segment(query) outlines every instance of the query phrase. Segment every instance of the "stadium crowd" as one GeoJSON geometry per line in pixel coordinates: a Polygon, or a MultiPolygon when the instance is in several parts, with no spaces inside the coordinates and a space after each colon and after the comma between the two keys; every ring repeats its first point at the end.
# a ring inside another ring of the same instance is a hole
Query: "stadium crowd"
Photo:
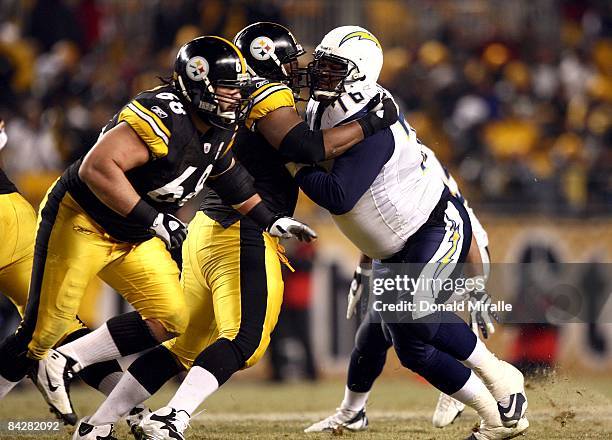
{"type": "MultiPolygon", "coordinates": [[[[557,1],[556,40],[534,38],[530,26],[511,34],[493,26],[486,39],[469,37],[470,29],[453,21],[452,14],[442,14],[448,2],[432,2],[430,14],[438,18],[436,38],[410,31],[412,22],[427,18],[409,14],[408,2],[397,0],[374,0],[354,3],[364,18],[364,25],[381,36],[386,58],[381,82],[402,98],[406,116],[424,141],[448,164],[476,204],[508,211],[532,211],[581,215],[608,212],[612,206],[612,18],[610,2],[557,1]],[[395,32],[382,33],[380,29],[392,24],[407,13],[405,26],[395,32]]],[[[0,7],[0,114],[7,122],[10,143],[2,155],[5,168],[25,194],[36,203],[49,183],[73,160],[93,145],[102,126],[132,94],[157,83],[157,76],[167,75],[178,46],[199,34],[217,34],[230,37],[246,23],[263,20],[278,21],[291,27],[307,13],[313,18],[326,12],[325,2],[188,0],[169,1],[61,0],[6,1],[0,7]]],[[[309,50],[317,39],[295,33],[309,50]]],[[[463,2],[476,5],[495,2],[463,2]]]]}

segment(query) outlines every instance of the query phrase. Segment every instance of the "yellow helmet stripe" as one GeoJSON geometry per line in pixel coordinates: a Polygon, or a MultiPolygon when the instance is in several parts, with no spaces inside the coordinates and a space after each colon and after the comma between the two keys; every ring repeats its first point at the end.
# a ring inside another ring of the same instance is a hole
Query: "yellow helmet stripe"
{"type": "Polygon", "coordinates": [[[339,44],[339,46],[340,46],[347,41],[354,38],[363,39],[368,40],[373,42],[380,48],[381,46],[377,38],[371,34],[367,32],[363,31],[356,31],[350,33],[343,37],[339,44]]]}
{"type": "Polygon", "coordinates": [[[209,37],[218,39],[226,43],[233,48],[236,53],[238,56],[241,63],[241,67],[242,71],[240,73],[244,74],[247,73],[247,65],[245,60],[241,52],[237,46],[232,42],[224,38],[217,36],[209,36],[209,37]]]}

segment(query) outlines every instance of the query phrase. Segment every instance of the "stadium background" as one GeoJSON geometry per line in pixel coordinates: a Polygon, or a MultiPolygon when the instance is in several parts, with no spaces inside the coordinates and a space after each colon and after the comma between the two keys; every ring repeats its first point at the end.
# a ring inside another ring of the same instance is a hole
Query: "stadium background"
{"type": "MultiPolygon", "coordinates": [[[[611,263],[612,254],[612,6],[606,1],[516,0],[511,1],[323,0],[264,1],[196,0],[3,0],[0,4],[0,114],[7,123],[9,143],[2,155],[3,167],[35,207],[49,185],[69,163],[93,145],[101,127],[135,93],[156,84],[158,76],[168,75],[178,46],[201,34],[217,34],[230,38],[247,23],[264,20],[286,24],[310,53],[327,31],[341,24],[362,24],[381,40],[386,57],[380,81],[401,100],[407,117],[423,141],[446,163],[489,232],[493,262],[560,262],[611,263]]],[[[343,374],[356,323],[344,320],[346,292],[358,254],[334,227],[328,215],[302,196],[297,216],[315,226],[321,237],[313,248],[286,244],[299,273],[287,282],[286,314],[274,353],[283,370],[272,375],[274,379],[304,375],[314,379],[313,363],[320,375],[343,374]],[[314,362],[304,362],[310,356],[294,336],[298,321],[310,331],[314,362]]],[[[608,377],[612,372],[612,325],[570,325],[559,327],[541,325],[505,327],[491,339],[495,351],[527,366],[560,366],[565,371],[608,377]]],[[[94,326],[125,308],[118,295],[97,284],[92,286],[80,316],[94,326]]],[[[1,328],[6,334],[16,322],[8,304],[4,304],[1,328]]],[[[271,376],[269,362],[264,363],[246,375],[271,376]]],[[[388,375],[398,369],[398,363],[392,360],[386,370],[388,375]]]]}

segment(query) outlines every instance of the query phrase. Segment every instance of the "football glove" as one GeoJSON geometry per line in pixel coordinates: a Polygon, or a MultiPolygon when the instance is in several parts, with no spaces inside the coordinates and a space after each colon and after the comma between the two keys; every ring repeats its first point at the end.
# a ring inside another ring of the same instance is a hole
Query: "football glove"
{"type": "Polygon", "coordinates": [[[470,324],[474,333],[478,335],[478,328],[486,340],[490,334],[494,334],[495,330],[493,321],[499,322],[499,315],[494,311],[490,310],[491,302],[491,298],[487,292],[483,290],[478,291],[472,291],[468,293],[470,304],[470,324]]]}
{"type": "Polygon", "coordinates": [[[170,214],[159,212],[149,230],[164,241],[168,249],[174,249],[181,246],[187,234],[187,227],[180,219],[170,214]]]}
{"type": "Polygon", "coordinates": [[[351,284],[349,289],[348,298],[348,304],[347,309],[346,318],[349,319],[354,315],[358,304],[363,292],[364,284],[368,284],[372,272],[371,269],[366,269],[361,267],[361,265],[358,265],[355,270],[351,284]]]}
{"type": "Polygon", "coordinates": [[[363,130],[364,138],[371,136],[379,131],[389,127],[398,121],[398,111],[394,102],[391,98],[387,97],[382,100],[382,115],[378,116],[379,111],[371,111],[362,118],[357,120],[363,130]]]}
{"type": "Polygon", "coordinates": [[[282,238],[296,238],[300,241],[310,242],[317,238],[316,232],[307,225],[291,217],[283,216],[276,217],[271,224],[266,228],[266,232],[275,237],[282,238]]]}

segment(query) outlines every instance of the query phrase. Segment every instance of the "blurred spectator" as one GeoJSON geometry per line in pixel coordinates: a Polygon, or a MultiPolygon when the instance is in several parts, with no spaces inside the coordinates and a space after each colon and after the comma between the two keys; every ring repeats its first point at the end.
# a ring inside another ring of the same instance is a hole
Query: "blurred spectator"
{"type": "Polygon", "coordinates": [[[312,243],[299,243],[287,254],[294,271],[285,270],[283,278],[285,285],[282,309],[279,317],[279,321],[271,339],[270,348],[272,372],[272,381],[283,381],[292,375],[291,367],[300,371],[307,380],[316,380],[317,372],[313,356],[310,323],[310,311],[312,292],[311,272],[315,255],[315,249],[312,243]]]}
{"type": "Polygon", "coordinates": [[[612,128],[612,14],[609,2],[568,0],[558,2],[518,0],[510,3],[476,0],[472,2],[395,0],[280,1],[208,0],[33,0],[26,2],[5,0],[0,7],[0,112],[16,131],[15,137],[29,139],[30,144],[11,148],[42,150],[32,162],[9,157],[6,170],[13,176],[39,167],[59,169],[90,148],[103,124],[134,94],[157,83],[156,77],[169,75],[177,47],[195,36],[209,33],[231,38],[243,25],[261,20],[277,21],[305,34],[296,36],[307,47],[316,45],[329,25],[361,23],[377,34],[386,52],[381,81],[402,101],[405,116],[422,138],[449,167],[473,202],[514,213],[517,209],[581,215],[612,210],[612,158],[610,136],[612,128]],[[40,121],[41,133],[33,134],[31,98],[42,108],[32,114],[44,115],[47,121],[40,121]],[[35,136],[43,140],[40,147],[31,145],[35,136]]]}

